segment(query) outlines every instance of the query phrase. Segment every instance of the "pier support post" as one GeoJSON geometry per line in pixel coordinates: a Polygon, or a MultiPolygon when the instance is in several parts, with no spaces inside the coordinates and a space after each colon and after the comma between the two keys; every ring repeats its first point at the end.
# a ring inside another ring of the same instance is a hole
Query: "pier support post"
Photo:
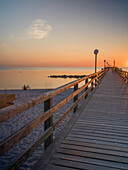
{"type": "Polygon", "coordinates": [[[127,76],[125,71],[125,82],[126,80],[126,76],[127,76]]]}
{"type": "MultiPolygon", "coordinates": [[[[100,77],[98,77],[98,83],[99,85],[99,81],[100,77]]],[[[99,72],[98,75],[96,76],[99,76],[99,72]]]]}
{"type": "MultiPolygon", "coordinates": [[[[44,112],[45,112],[51,108],[52,108],[53,104],[53,98],[51,98],[45,101],[44,102],[44,112]]],[[[44,122],[44,131],[50,127],[53,126],[53,116],[52,116],[44,122]]],[[[44,142],[44,147],[45,151],[46,149],[50,144],[53,140],[53,132],[44,142]]]]}
{"type": "MultiPolygon", "coordinates": [[[[85,82],[86,85],[88,83],[88,79],[86,79],[85,82]]],[[[88,92],[85,96],[85,100],[88,96],[88,92]]],[[[85,89],[86,92],[88,89],[88,85],[85,89]]]]}
{"type": "MultiPolygon", "coordinates": [[[[93,82],[92,80],[91,87],[92,85],[91,92],[93,89],[93,82]]],[[[90,78],[93,79],[93,77],[90,78]]]]}
{"type": "MultiPolygon", "coordinates": [[[[77,83],[74,87],[74,91],[78,90],[78,85],[77,83]]],[[[74,102],[78,100],[78,93],[74,98],[74,102]]],[[[78,108],[78,104],[74,109],[74,114],[78,108]]]]}
{"type": "Polygon", "coordinates": [[[97,77],[96,79],[97,75],[95,75],[95,79],[96,77],[95,82],[95,88],[97,85],[97,77]]]}
{"type": "Polygon", "coordinates": [[[126,72],[126,83],[128,83],[128,72],[126,72]]]}

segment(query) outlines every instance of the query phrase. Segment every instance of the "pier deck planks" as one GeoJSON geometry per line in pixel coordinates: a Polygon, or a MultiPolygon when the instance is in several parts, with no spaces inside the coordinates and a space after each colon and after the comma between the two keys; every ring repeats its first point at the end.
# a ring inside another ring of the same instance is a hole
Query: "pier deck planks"
{"type": "MultiPolygon", "coordinates": [[[[54,153],[52,157],[44,169],[50,170],[49,169],[63,170],[76,169],[87,169],[98,170],[102,169],[106,170],[111,169],[128,169],[128,87],[116,73],[111,70],[107,72],[102,82],[93,95],[89,102],[83,110],[73,126],[63,140],[54,153]]],[[[41,169],[41,165],[39,161],[35,169],[41,169]]]]}

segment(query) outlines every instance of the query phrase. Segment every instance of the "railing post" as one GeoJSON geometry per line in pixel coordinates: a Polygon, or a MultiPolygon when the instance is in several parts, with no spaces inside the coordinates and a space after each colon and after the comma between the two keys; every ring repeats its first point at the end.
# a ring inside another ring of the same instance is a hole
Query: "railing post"
{"type": "Polygon", "coordinates": [[[95,88],[97,85],[97,77],[96,79],[97,75],[95,75],[95,79],[96,77],[95,82],[95,88]]]}
{"type": "MultiPolygon", "coordinates": [[[[91,87],[92,85],[91,92],[93,89],[93,82],[92,80],[91,87]]],[[[93,76],[90,78],[93,79],[93,76]]]]}
{"type": "MultiPolygon", "coordinates": [[[[99,85],[99,81],[100,77],[98,77],[98,83],[99,85]]],[[[100,74],[99,72],[97,76],[101,75],[100,74]]]]}
{"type": "MultiPolygon", "coordinates": [[[[85,81],[85,84],[89,83],[88,82],[88,77],[85,81]]],[[[85,96],[85,100],[88,96],[88,92],[85,96]]],[[[88,85],[85,89],[86,92],[88,89],[88,85]]]]}
{"type": "Polygon", "coordinates": [[[127,83],[126,76],[126,71],[125,74],[125,80],[127,83]]]}
{"type": "MultiPolygon", "coordinates": [[[[74,91],[78,90],[78,85],[77,83],[74,87],[74,91]]],[[[74,102],[78,100],[78,93],[74,98],[74,102]]],[[[74,109],[74,114],[78,108],[78,104],[74,109]]]]}
{"type": "Polygon", "coordinates": [[[128,72],[125,72],[125,82],[128,83],[128,72]]]}
{"type": "MultiPolygon", "coordinates": [[[[44,112],[45,112],[51,108],[52,108],[53,104],[53,98],[51,98],[45,101],[44,102],[44,112]]],[[[47,119],[44,123],[44,131],[53,125],[53,116],[51,116],[51,117],[47,119]]],[[[44,147],[45,151],[46,149],[50,144],[53,140],[53,132],[44,142],[44,147]]]]}

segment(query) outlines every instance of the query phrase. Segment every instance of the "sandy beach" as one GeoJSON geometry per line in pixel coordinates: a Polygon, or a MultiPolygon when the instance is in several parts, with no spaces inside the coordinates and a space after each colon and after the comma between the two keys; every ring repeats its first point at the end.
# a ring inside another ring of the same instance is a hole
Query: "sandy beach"
{"type": "MultiPolygon", "coordinates": [[[[43,110],[44,108],[43,103],[41,103],[30,109],[21,113],[14,117],[0,124],[0,141],[2,141],[14,133],[39,116],[44,112],[43,110]]],[[[42,123],[38,128],[18,143],[15,147],[10,150],[0,158],[0,169],[4,169],[24,151],[30,146],[32,142],[38,138],[43,133],[44,129],[44,125],[42,123]]],[[[19,103],[22,101],[26,101],[33,97],[39,96],[48,91],[50,91],[50,89],[31,89],[29,90],[0,90],[0,94],[15,94],[16,100],[14,100],[14,105],[19,103]]],[[[22,169],[31,168],[34,164],[39,158],[43,152],[44,150],[43,143],[29,158],[19,169],[22,169]]],[[[73,90],[72,88],[68,89],[66,93],[64,92],[60,94],[59,94],[53,98],[53,105],[55,105],[65,98],[69,95],[70,95],[73,90]]],[[[72,99],[71,101],[67,103],[64,107],[57,111],[53,117],[53,121],[57,120],[67,109],[72,103],[72,99]]],[[[59,132],[60,132],[72,115],[72,111],[66,118],[58,127],[54,132],[54,138],[56,137],[59,132]]]]}

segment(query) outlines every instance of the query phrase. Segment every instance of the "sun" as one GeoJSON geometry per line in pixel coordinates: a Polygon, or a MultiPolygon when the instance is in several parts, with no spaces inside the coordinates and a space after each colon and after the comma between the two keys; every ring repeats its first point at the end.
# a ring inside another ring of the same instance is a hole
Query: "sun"
{"type": "Polygon", "coordinates": [[[128,60],[126,63],[126,67],[128,67],[128,60]]]}

